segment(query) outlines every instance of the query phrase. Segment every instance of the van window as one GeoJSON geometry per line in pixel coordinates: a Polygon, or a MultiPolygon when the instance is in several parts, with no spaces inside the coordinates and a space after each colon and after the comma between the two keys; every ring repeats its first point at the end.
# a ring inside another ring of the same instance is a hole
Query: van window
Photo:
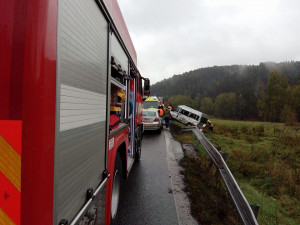
{"type": "Polygon", "coordinates": [[[198,120],[199,118],[200,117],[195,114],[191,113],[190,113],[189,117],[191,117],[193,119],[198,120]]]}
{"type": "Polygon", "coordinates": [[[175,107],[171,110],[174,111],[178,112],[180,109],[179,107],[175,107]]]}
{"type": "Polygon", "coordinates": [[[195,114],[191,113],[189,115],[190,118],[194,119],[194,115],[195,114]]]}
{"type": "Polygon", "coordinates": [[[180,112],[182,114],[186,116],[189,116],[189,112],[185,110],[182,109],[180,112]]]}

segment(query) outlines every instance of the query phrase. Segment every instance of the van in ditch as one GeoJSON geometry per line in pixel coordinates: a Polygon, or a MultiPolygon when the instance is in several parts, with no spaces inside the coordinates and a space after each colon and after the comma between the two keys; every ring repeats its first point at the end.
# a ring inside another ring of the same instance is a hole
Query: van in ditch
{"type": "Polygon", "coordinates": [[[207,115],[201,112],[184,105],[180,105],[178,106],[173,108],[171,112],[170,113],[172,118],[186,125],[195,126],[199,125],[200,126],[207,123],[208,118],[207,115]]]}

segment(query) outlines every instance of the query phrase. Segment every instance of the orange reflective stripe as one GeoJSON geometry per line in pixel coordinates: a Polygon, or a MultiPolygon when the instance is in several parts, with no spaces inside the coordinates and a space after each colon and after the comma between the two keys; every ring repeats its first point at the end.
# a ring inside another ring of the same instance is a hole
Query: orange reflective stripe
{"type": "Polygon", "coordinates": [[[22,121],[0,120],[0,134],[9,144],[19,155],[21,155],[22,135],[22,121]]]}
{"type": "Polygon", "coordinates": [[[1,135],[0,137],[0,170],[15,186],[20,192],[21,189],[21,157],[6,141],[1,135]]]}
{"type": "Polygon", "coordinates": [[[4,211],[6,215],[10,217],[12,221],[16,224],[20,224],[20,206],[21,194],[11,182],[0,172],[0,184],[1,182],[0,191],[0,209],[4,211]]]}
{"type": "Polygon", "coordinates": [[[21,205],[21,157],[22,151],[21,147],[22,143],[22,121],[0,121],[0,225],[20,225],[21,205]]]}
{"type": "Polygon", "coordinates": [[[6,214],[0,207],[0,225],[16,225],[6,214]]]}

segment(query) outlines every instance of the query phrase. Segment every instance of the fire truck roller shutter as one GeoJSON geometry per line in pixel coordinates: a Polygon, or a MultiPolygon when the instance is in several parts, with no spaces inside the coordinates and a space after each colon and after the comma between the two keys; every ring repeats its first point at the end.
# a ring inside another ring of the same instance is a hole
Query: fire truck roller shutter
{"type": "Polygon", "coordinates": [[[57,78],[55,156],[54,197],[53,216],[54,224],[58,224],[61,219],[72,220],[86,201],[87,188],[92,188],[95,190],[102,180],[102,173],[105,169],[106,154],[105,156],[106,130],[107,86],[108,23],[94,0],[59,0],[57,48],[57,78]]]}
{"type": "Polygon", "coordinates": [[[129,74],[128,67],[129,67],[129,63],[128,58],[126,54],[118,40],[115,34],[113,33],[112,32],[111,41],[111,53],[113,56],[117,64],[121,64],[122,70],[125,70],[127,74],[129,74]]]}

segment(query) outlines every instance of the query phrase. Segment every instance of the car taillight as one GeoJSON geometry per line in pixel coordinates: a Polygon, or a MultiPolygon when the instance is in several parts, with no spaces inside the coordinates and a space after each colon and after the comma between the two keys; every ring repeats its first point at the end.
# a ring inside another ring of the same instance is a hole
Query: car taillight
{"type": "Polygon", "coordinates": [[[159,118],[157,116],[154,120],[154,122],[159,122],[159,118]]]}

